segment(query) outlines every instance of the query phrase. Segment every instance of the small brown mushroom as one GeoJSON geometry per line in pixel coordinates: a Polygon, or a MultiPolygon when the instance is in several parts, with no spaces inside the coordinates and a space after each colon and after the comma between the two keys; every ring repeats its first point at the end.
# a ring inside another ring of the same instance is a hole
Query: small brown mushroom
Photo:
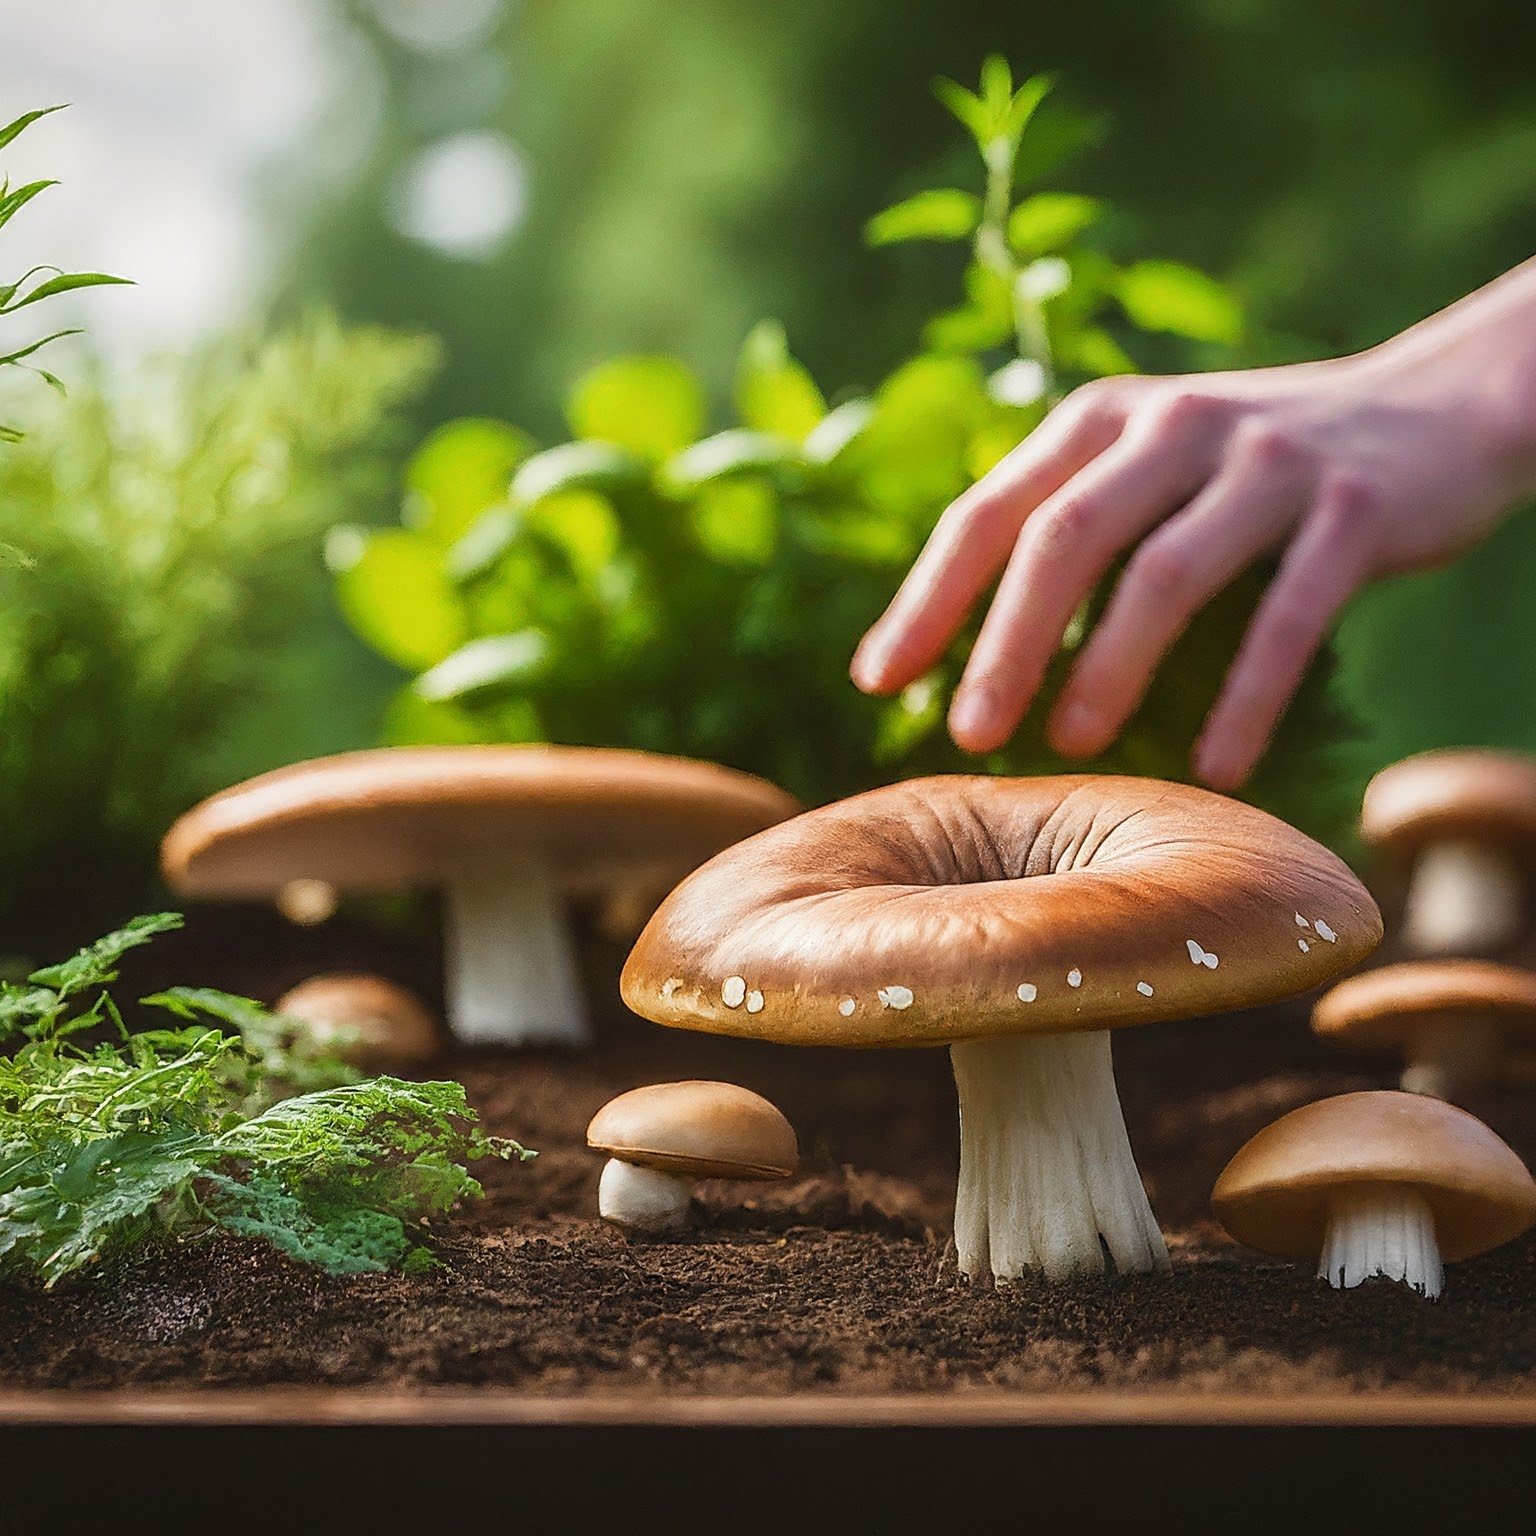
{"type": "Polygon", "coordinates": [[[1514,1239],[1536,1222],[1536,1184],[1518,1156],[1489,1128],[1467,1112],[1434,1098],[1392,1091],[1369,1091],[1338,1096],[1295,1109],[1256,1134],[1232,1159],[1217,1180],[1210,1199],[1214,1213],[1233,1238],[1264,1252],[1295,1261],[1317,1261],[1319,1277],[1341,1290],[1378,1276],[1405,1284],[1429,1298],[1440,1295],[1444,1262],[1474,1257],[1514,1239]]]}
{"type": "Polygon", "coordinates": [[[1529,922],[1527,894],[1532,855],[1536,848],[1536,759],[1503,751],[1458,749],[1421,753],[1385,768],[1368,784],[1362,808],[1361,836],[1401,869],[1406,883],[1401,931],[1404,948],[1417,955],[1486,955],[1504,949],[1523,934],[1529,922]]]}
{"type": "Polygon", "coordinates": [[[600,895],[619,886],[668,885],[719,849],[798,810],[798,802],[766,781],[709,763],[620,750],[527,745],[384,748],[322,758],[270,772],[215,795],[181,816],[162,841],[162,866],[168,885],[185,897],[271,897],[300,880],[323,882],[341,892],[377,893],[434,887],[444,893],[446,1007],[451,1033],[467,1042],[582,1044],[589,1028],[561,898],[600,895]]]}
{"type": "Polygon", "coordinates": [[[1320,1036],[1348,1049],[1401,1051],[1405,1061],[1399,1085],[1406,1091],[1452,1100],[1492,1076],[1508,1042],[1536,1038],[1536,973],[1488,960],[1448,959],[1400,962],[1346,978],[1317,1000],[1312,1016],[1312,1029],[1320,1036]]]}
{"type": "Polygon", "coordinates": [[[690,1181],[707,1178],[750,1181],[790,1178],[799,1164],[795,1133],[781,1112],[766,1099],[747,1089],[724,1082],[692,1080],[639,1087],[617,1096],[598,1112],[587,1129],[587,1145],[609,1156],[599,1183],[599,1215],[625,1229],[665,1232],[685,1225],[691,1198],[690,1181]]]}
{"type": "Polygon", "coordinates": [[[396,983],[371,974],[333,973],[309,978],[284,994],[274,1005],[274,1012],[302,1023],[309,1037],[332,1048],[343,1059],[367,1071],[407,1069],[423,1065],[438,1056],[441,1046],[439,1025],[416,996],[396,983]]]}

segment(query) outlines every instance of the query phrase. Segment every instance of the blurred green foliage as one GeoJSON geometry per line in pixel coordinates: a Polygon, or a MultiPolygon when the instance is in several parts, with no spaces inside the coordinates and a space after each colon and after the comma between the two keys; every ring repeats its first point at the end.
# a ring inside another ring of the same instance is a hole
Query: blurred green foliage
{"type": "Polygon", "coordinates": [[[203,356],[149,367],[110,390],[102,379],[80,381],[65,400],[39,396],[16,402],[28,425],[24,439],[0,452],[0,538],[19,554],[0,568],[0,805],[0,912],[13,934],[45,913],[68,912],[76,928],[92,911],[148,889],[158,840],[174,817],[204,795],[256,770],[366,737],[373,695],[352,704],[357,657],[335,630],[314,577],[321,531],[339,518],[365,515],[382,501],[395,474],[396,413],[436,366],[436,348],[422,340],[316,319],[263,344],[227,341],[203,356]]]}
{"type": "MultiPolygon", "coordinates": [[[[686,366],[669,356],[624,356],[585,373],[565,400],[572,441],[538,452],[527,433],[487,418],[460,419],[433,434],[412,462],[402,528],[337,528],[327,545],[343,612],[370,646],[417,677],[396,696],[387,727],[393,741],[547,741],[628,746],[718,760],[766,775],[815,804],[897,777],[975,767],[943,731],[944,708],[971,636],[961,638],[943,665],[890,702],[862,698],[847,679],[848,658],[948,502],[1022,440],[1066,389],[1085,379],[1131,368],[1139,332],[1229,345],[1241,333],[1242,310],[1220,283],[1176,261],[1116,262],[1090,241],[1105,208],[1096,200],[1034,187],[1048,163],[1030,133],[1051,83],[1037,76],[1015,89],[1007,63],[991,57],[976,93],[942,80],[937,94],[968,132],[982,163],[981,188],[926,187],[869,221],[871,243],[960,242],[968,252],[960,303],[926,323],[921,351],[898,365],[873,392],[830,403],[773,321],[754,326],[735,360],[735,424],[706,436],[706,392],[686,366]]],[[[1260,590],[1256,580],[1226,593],[1185,634],[1123,737],[1091,768],[1187,778],[1187,751],[1260,590]]],[[[1288,719],[1255,797],[1298,823],[1331,827],[1339,808],[1317,754],[1339,725],[1315,675],[1288,719]]],[[[1041,738],[1042,707],[987,768],[1034,773],[1062,766],[1041,738]]],[[[1044,692],[1055,692],[1091,612],[1073,627],[1044,692]]]]}
{"type": "MultiPolygon", "coordinates": [[[[909,0],[782,0],[769,10],[721,0],[614,0],[597,7],[522,0],[470,47],[411,48],[383,26],[384,0],[346,0],[346,16],[382,73],[381,127],[370,162],[310,226],[291,294],[325,294],[356,316],[423,327],[443,337],[451,360],[427,402],[423,426],[466,414],[496,414],[552,440],[564,384],[607,355],[670,351],[695,370],[717,410],[729,396],[732,345],[763,312],[779,315],[815,377],[864,384],[886,377],[962,266],[958,246],[910,245],[877,263],[852,238],[869,209],[956,177],[961,160],[941,120],[916,108],[936,71],[962,76],[992,49],[1062,81],[1035,121],[1037,142],[1066,152],[1073,184],[1101,207],[1104,250],[1160,252],[1221,276],[1243,300],[1249,323],[1230,351],[1143,349],[1147,368],[1282,361],[1347,351],[1379,341],[1536,251],[1530,168],[1536,161],[1536,11],[1507,0],[1340,5],[1319,0],[1081,0],[1072,7],[909,0]],[[415,153],[465,129],[507,134],[528,167],[528,213],[510,241],[484,260],[458,261],[400,236],[387,216],[392,190],[415,153]]],[[[1359,599],[1341,633],[1345,695],[1368,725],[1367,763],[1443,742],[1495,740],[1536,750],[1536,712],[1510,703],[1536,697],[1536,634],[1513,584],[1536,564],[1536,521],[1525,517],[1446,574],[1397,580],[1359,599]]]]}

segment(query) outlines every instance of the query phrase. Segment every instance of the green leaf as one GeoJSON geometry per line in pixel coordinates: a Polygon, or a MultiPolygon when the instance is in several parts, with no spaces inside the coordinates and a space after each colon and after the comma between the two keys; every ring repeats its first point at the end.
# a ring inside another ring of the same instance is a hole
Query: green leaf
{"type": "Polygon", "coordinates": [[[1048,73],[1040,73],[1031,77],[1021,84],[1013,95],[1007,110],[1004,131],[1014,146],[1018,145],[1037,110],[1054,86],[1054,76],[1048,73]]]}
{"type": "Polygon", "coordinates": [[[1116,339],[1107,332],[1095,326],[1073,331],[1058,342],[1057,359],[1063,367],[1073,369],[1094,377],[1102,377],[1137,372],[1137,365],[1116,339]]]}
{"type": "Polygon", "coordinates": [[[778,502],[771,486],[756,478],[706,482],[689,508],[697,544],[706,555],[722,564],[760,567],[768,565],[774,556],[778,535],[778,502]]]}
{"type": "Polygon", "coordinates": [[[647,486],[650,481],[650,466],[630,450],[619,445],[598,441],[584,441],[560,445],[530,457],[517,470],[511,486],[511,499],[516,506],[527,506],[547,496],[566,491],[589,490],[610,494],[647,486]]]}
{"type": "Polygon", "coordinates": [[[526,433],[501,421],[487,418],[464,418],[448,422],[431,433],[413,455],[404,474],[407,496],[402,521],[442,545],[458,540],[487,509],[505,500],[514,470],[534,452],[535,444],[526,433]]]}
{"type": "MultiPolygon", "coordinates": [[[[491,731],[478,714],[456,703],[427,701],[417,691],[413,682],[397,691],[386,708],[381,730],[381,740],[390,745],[468,745],[485,743],[495,739],[519,739],[501,737],[491,731]]],[[[522,739],[543,740],[543,730],[536,729],[522,739]]]]}
{"type": "Polygon", "coordinates": [[[982,205],[979,197],[959,189],[945,188],[920,192],[884,210],[869,220],[865,227],[865,242],[876,247],[916,240],[963,240],[973,235],[981,219],[982,205]]]}
{"type": "Polygon", "coordinates": [[[774,321],[762,321],[749,332],[738,355],[735,378],[735,399],[741,423],[750,430],[802,441],[822,419],[827,410],[825,399],[805,368],[790,356],[783,327],[774,321]]]}
{"type": "Polygon", "coordinates": [[[872,748],[873,761],[887,766],[900,761],[939,727],[944,717],[944,692],[937,673],[929,673],[909,685],[899,696],[882,707],[872,748]]]}
{"type": "Polygon", "coordinates": [[[1058,193],[1039,193],[1015,206],[1010,216],[1008,230],[1010,244],[1017,255],[1025,261],[1060,250],[1101,217],[1104,205],[1100,199],[1081,195],[1058,193]]]}
{"type": "Polygon", "coordinates": [[[118,963],[126,953],[149,942],[158,935],[181,928],[184,920],[180,913],[163,912],[138,917],[122,927],[80,950],[66,962],[33,972],[28,979],[36,985],[52,989],[63,999],[81,991],[100,987],[116,978],[118,963]]]}
{"type": "Polygon", "coordinates": [[[333,529],[325,544],[326,562],[334,576],[337,597],[345,617],[358,634],[381,655],[414,673],[435,664],[456,649],[467,638],[467,618],[461,597],[443,567],[438,545],[412,530],[368,530],[345,526],[333,529]]]}
{"type": "Polygon", "coordinates": [[[674,494],[686,494],[711,481],[742,473],[770,473],[803,466],[804,457],[797,444],[783,437],[762,432],[739,429],[729,429],[702,440],[669,461],[662,470],[661,481],[674,494]]]}
{"type": "Polygon", "coordinates": [[[0,149],[4,148],[29,126],[43,117],[63,109],[66,104],[61,103],[47,108],[33,110],[13,120],[0,129],[0,149]]]}
{"type": "Polygon", "coordinates": [[[623,546],[623,534],[619,519],[607,498],[590,491],[569,491],[545,497],[526,510],[523,519],[523,528],[560,550],[573,572],[590,586],[597,583],[602,574],[618,557],[623,546]]]}
{"type": "Polygon", "coordinates": [[[435,703],[465,700],[477,694],[498,690],[519,691],[540,678],[547,669],[552,655],[549,639],[541,630],[529,628],[511,634],[489,635],[472,640],[416,679],[412,687],[422,699],[435,703]]]}
{"type": "Polygon", "coordinates": [[[933,83],[932,90],[938,100],[973,136],[980,144],[988,135],[990,124],[987,109],[981,98],[948,77],[939,77],[933,83]]]}
{"type": "Polygon", "coordinates": [[[626,356],[609,361],[591,370],[578,381],[567,403],[567,418],[576,437],[616,444],[652,461],[667,457],[696,439],[705,428],[706,409],[703,391],[695,376],[679,361],[666,356],[626,356]]]}
{"type": "Polygon", "coordinates": [[[1200,341],[1230,344],[1240,338],[1243,322],[1242,309],[1235,297],[1218,281],[1192,267],[1169,261],[1142,261],[1124,270],[1119,276],[1115,294],[1131,321],[1144,330],[1167,332],[1200,341]]]}
{"type": "Polygon", "coordinates": [[[34,302],[74,290],[103,285],[133,285],[132,280],[103,273],[63,273],[32,288],[24,296],[9,303],[0,305],[0,312],[13,312],[34,302]]]}
{"type": "Polygon", "coordinates": [[[826,415],[807,436],[803,445],[806,458],[814,465],[833,465],[868,427],[876,413],[875,403],[866,397],[846,400],[826,415]]]}
{"type": "Polygon", "coordinates": [[[42,192],[58,184],[57,180],[43,179],[26,184],[11,192],[4,185],[0,185],[0,226],[4,225],[18,211],[42,192]]]}

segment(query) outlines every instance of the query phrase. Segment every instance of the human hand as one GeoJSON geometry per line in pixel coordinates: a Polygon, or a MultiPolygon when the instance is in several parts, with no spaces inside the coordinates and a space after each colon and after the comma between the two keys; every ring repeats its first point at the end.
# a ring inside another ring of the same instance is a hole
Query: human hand
{"type": "Polygon", "coordinates": [[[851,667],[855,682],[868,692],[894,693],[934,665],[989,584],[1001,577],[949,711],[950,732],[960,746],[979,753],[1000,747],[1020,723],[1075,611],[1115,560],[1129,557],[1103,615],[1083,647],[1047,724],[1050,743],[1066,756],[1090,756],[1108,747],[1137,707],[1159,662],[1196,612],[1240,572],[1267,554],[1279,554],[1278,571],[1256,611],[1194,750],[1194,772],[1214,788],[1235,788],[1247,777],[1334,618],[1356,590],[1373,577],[1443,562],[1483,536],[1522,492],[1536,487],[1536,418],[1515,408],[1502,383],[1522,382],[1527,403],[1536,347],[1536,263],[1505,279],[1371,353],[1328,362],[1199,376],[1107,378],[1076,391],[1013,453],[947,509],[891,604],[860,645],[851,667]],[[1508,329],[1512,307],[1526,325],[1514,342],[1508,329]]]}

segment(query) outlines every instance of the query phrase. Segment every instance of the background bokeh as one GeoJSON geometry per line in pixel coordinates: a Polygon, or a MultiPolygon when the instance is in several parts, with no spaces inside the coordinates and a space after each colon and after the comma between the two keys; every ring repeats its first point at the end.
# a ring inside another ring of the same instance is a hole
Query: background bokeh
{"type": "MultiPolygon", "coordinates": [[[[956,286],[962,256],[945,246],[867,250],[860,233],[871,213],[917,188],[972,174],[970,152],[929,94],[936,73],[972,81],[985,53],[1057,75],[1051,130],[1073,148],[1052,182],[1113,204],[1104,240],[1116,254],[1176,257],[1219,275],[1243,297],[1250,317],[1233,363],[1330,355],[1384,338],[1536,252],[1536,13],[1511,1],[1082,0],[1076,5],[794,0],[748,8],[729,0],[271,0],[213,7],[200,0],[78,0],[8,15],[0,55],[0,111],[71,102],[7,153],[8,174],[61,179],[5,236],[6,265],[46,260],[129,274],[140,286],[60,299],[57,323],[80,321],[89,336],[60,344],[49,366],[122,392],[151,352],[182,354],[237,332],[254,338],[317,308],[439,339],[443,363],[375,448],[395,465],[432,426],[457,415],[495,416],[559,442],[561,397],[583,369],[614,353],[664,351],[683,358],[723,402],[739,343],[757,319],[773,315],[832,400],[880,380],[956,286]]],[[[1374,764],[1429,746],[1477,741],[1536,749],[1535,520],[1523,514],[1449,571],[1391,581],[1358,599],[1341,628],[1341,688],[1367,727],[1363,755],[1374,764]]],[[[230,776],[302,754],[364,744],[396,678],[336,621],[317,537],[284,567],[286,624],[262,629],[271,678],[212,759],[230,776]]],[[[332,520],[388,521],[398,513],[399,488],[383,473],[337,497],[332,520]]]]}

